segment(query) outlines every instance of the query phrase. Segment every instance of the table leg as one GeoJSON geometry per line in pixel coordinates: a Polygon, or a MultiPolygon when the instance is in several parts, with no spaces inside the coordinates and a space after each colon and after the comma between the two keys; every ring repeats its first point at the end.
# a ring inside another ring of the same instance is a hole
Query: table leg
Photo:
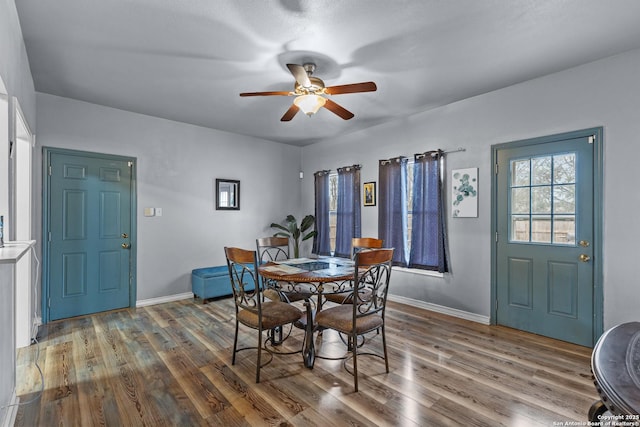
{"type": "Polygon", "coordinates": [[[598,400],[592,404],[589,410],[588,415],[589,421],[596,423],[601,422],[600,418],[608,409],[602,401],[603,400],[598,400]]]}
{"type": "Polygon", "coordinates": [[[304,363],[306,368],[312,369],[314,365],[315,357],[315,349],[313,336],[314,328],[314,324],[312,311],[311,304],[308,298],[306,298],[304,304],[306,311],[307,320],[306,324],[305,335],[303,345],[303,357],[304,363]]]}

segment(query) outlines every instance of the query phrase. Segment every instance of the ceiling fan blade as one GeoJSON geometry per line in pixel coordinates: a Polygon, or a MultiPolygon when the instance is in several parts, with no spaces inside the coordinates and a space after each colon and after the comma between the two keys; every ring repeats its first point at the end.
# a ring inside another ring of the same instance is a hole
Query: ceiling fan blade
{"type": "Polygon", "coordinates": [[[298,106],[294,104],[292,104],[290,108],[286,111],[284,115],[282,116],[281,121],[290,121],[296,114],[299,110],[298,106]]]}
{"type": "Polygon", "coordinates": [[[364,82],[360,83],[348,84],[344,85],[332,86],[325,88],[325,92],[331,95],[351,93],[368,92],[376,91],[378,86],[373,82],[364,82]]]}
{"type": "Polygon", "coordinates": [[[291,95],[291,92],[285,91],[268,91],[266,92],[252,92],[240,93],[241,98],[242,97],[253,96],[287,96],[291,95]]]}
{"type": "Polygon", "coordinates": [[[308,75],[303,66],[296,64],[285,64],[290,71],[294,77],[296,81],[302,86],[306,88],[311,87],[311,82],[308,75]]]}
{"type": "Polygon", "coordinates": [[[338,104],[327,98],[323,108],[326,108],[343,119],[348,120],[354,117],[354,114],[344,108],[338,104]]]}

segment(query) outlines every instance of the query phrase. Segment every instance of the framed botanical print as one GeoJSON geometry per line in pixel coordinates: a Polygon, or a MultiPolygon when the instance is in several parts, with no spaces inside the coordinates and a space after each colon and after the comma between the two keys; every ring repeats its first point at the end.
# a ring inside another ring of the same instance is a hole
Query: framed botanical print
{"type": "Polygon", "coordinates": [[[478,168],[467,168],[465,169],[457,169],[452,171],[451,189],[452,193],[452,216],[457,218],[466,217],[478,217],[478,199],[477,195],[478,187],[478,168]]]}

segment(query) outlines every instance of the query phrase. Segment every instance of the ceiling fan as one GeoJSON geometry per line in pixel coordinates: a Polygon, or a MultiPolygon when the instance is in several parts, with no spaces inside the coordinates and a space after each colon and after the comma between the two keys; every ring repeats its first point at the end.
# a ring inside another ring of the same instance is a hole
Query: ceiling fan
{"type": "Polygon", "coordinates": [[[376,91],[378,86],[373,82],[366,82],[326,87],[324,83],[320,78],[314,77],[312,75],[316,67],[315,63],[306,63],[302,65],[294,64],[285,64],[295,79],[294,91],[247,92],[239,94],[241,97],[252,96],[295,96],[294,102],[281,118],[281,121],[290,121],[300,109],[306,114],[310,116],[315,114],[322,106],[345,120],[351,119],[355,115],[331,100],[321,95],[334,95],[351,93],[368,92],[376,91]]]}

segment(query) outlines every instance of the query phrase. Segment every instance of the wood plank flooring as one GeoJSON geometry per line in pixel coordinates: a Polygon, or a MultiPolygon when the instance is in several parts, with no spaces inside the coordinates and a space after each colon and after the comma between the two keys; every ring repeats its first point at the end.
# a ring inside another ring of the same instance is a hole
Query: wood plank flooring
{"type": "MultiPolygon", "coordinates": [[[[387,337],[391,372],[386,375],[382,361],[372,357],[359,357],[359,393],[353,393],[353,379],[339,361],[317,359],[313,370],[303,367],[301,354],[275,356],[272,362],[261,370],[261,383],[255,384],[255,350],[239,352],[235,366],[230,365],[234,330],[234,312],[232,299],[222,299],[205,304],[187,300],[58,321],[41,328],[40,343],[18,351],[17,388],[22,401],[32,399],[40,388],[40,376],[34,364],[37,350],[46,383],[41,398],[19,409],[15,426],[324,426],[515,426],[552,425],[569,421],[586,421],[588,408],[598,398],[590,374],[590,349],[502,327],[483,325],[391,302],[387,310],[387,337]]],[[[343,355],[345,347],[333,331],[325,331],[316,341],[321,355],[343,355]]],[[[283,348],[300,349],[303,332],[295,328],[283,348]]],[[[240,345],[256,345],[256,332],[241,326],[240,345]]],[[[374,334],[367,345],[377,351],[381,346],[381,339],[374,334]]]]}

